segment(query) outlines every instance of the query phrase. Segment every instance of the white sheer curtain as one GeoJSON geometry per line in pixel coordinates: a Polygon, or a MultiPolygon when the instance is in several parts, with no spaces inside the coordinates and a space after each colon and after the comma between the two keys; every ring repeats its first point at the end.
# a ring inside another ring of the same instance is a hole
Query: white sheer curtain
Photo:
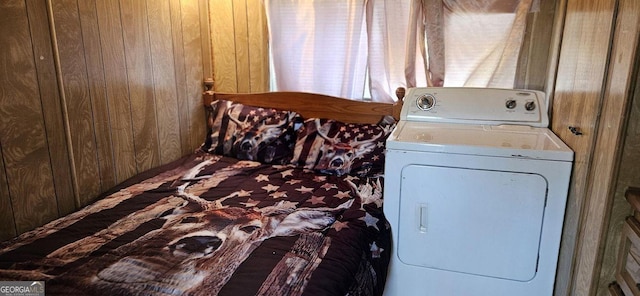
{"type": "Polygon", "coordinates": [[[275,90],[288,91],[305,91],[352,98],[361,98],[364,91],[367,62],[367,45],[365,19],[365,1],[344,1],[338,0],[330,1],[286,0],[265,0],[265,5],[269,27],[272,73],[275,84],[275,90]]]}
{"type": "Polygon", "coordinates": [[[371,89],[369,90],[374,101],[395,101],[395,88],[406,85],[404,69],[410,1],[386,0],[264,0],[269,27],[272,70],[273,90],[289,90],[314,92],[357,99],[362,99],[367,82],[365,78],[368,70],[371,89]]]}
{"type": "MultiPolygon", "coordinates": [[[[477,1],[443,0],[412,0],[412,15],[414,19],[411,38],[418,41],[409,41],[419,46],[426,43],[426,48],[421,51],[422,57],[427,61],[425,65],[428,73],[428,85],[441,86],[497,87],[512,88],[514,85],[518,59],[526,27],[526,17],[529,11],[536,8],[538,4],[535,0],[481,0],[477,1]],[[425,37],[427,42],[419,41],[425,37]]],[[[416,86],[410,82],[408,86],[416,86]]]]}
{"type": "Polygon", "coordinates": [[[362,99],[367,84],[373,101],[390,102],[395,100],[395,89],[399,87],[436,86],[513,87],[520,49],[525,32],[526,16],[536,0],[264,0],[270,35],[270,58],[272,65],[272,90],[313,92],[356,99],[362,99]]]}

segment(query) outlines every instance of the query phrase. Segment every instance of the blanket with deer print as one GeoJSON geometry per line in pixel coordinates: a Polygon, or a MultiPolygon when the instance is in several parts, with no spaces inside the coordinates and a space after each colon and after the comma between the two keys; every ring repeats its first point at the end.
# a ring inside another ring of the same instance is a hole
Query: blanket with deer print
{"type": "Polygon", "coordinates": [[[364,177],[319,175],[310,170],[284,165],[268,165],[209,154],[197,154],[157,170],[148,172],[128,181],[87,207],[0,245],[0,280],[45,281],[45,293],[49,295],[381,295],[385,280],[390,248],[389,227],[382,213],[382,177],[364,177]]]}

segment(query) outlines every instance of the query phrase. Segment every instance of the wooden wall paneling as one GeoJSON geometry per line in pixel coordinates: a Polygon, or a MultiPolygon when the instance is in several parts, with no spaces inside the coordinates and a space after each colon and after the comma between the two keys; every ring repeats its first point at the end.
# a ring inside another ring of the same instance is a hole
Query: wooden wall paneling
{"type": "Polygon", "coordinates": [[[55,187],[55,198],[57,202],[59,215],[63,215],[74,211],[76,207],[73,178],[69,158],[65,124],[63,120],[63,116],[57,79],[57,73],[54,58],[49,21],[49,15],[46,2],[37,0],[27,0],[26,3],[29,22],[37,75],[37,79],[43,111],[49,152],[55,187]]]}
{"type": "Polygon", "coordinates": [[[0,144],[0,241],[7,240],[17,235],[13,212],[7,179],[7,177],[5,173],[5,169],[2,152],[2,147],[0,144]]]}
{"type": "Polygon", "coordinates": [[[616,266],[621,237],[621,231],[626,217],[633,213],[625,197],[625,192],[628,187],[638,187],[640,184],[640,151],[640,75],[638,75],[640,64],[640,53],[637,53],[636,62],[635,84],[634,85],[635,90],[630,108],[623,147],[615,193],[607,234],[607,243],[603,257],[603,264],[600,273],[599,286],[597,295],[601,295],[606,286],[615,279],[616,266]]]}
{"type": "Polygon", "coordinates": [[[73,163],[77,172],[78,194],[81,205],[85,205],[101,192],[100,176],[97,164],[98,163],[93,125],[93,118],[91,98],[89,92],[87,69],[84,58],[84,49],[82,41],[82,33],[77,2],[73,0],[54,0],[52,5],[57,43],[60,61],[60,67],[64,100],[67,110],[73,110],[67,114],[71,136],[73,163]]]}
{"type": "Polygon", "coordinates": [[[266,92],[270,90],[269,58],[268,37],[268,29],[265,11],[262,0],[247,0],[247,12],[248,38],[249,60],[249,70],[250,92],[266,92]]]}
{"type": "Polygon", "coordinates": [[[171,27],[171,13],[169,1],[146,0],[148,15],[150,44],[153,74],[153,89],[156,102],[156,112],[158,128],[158,138],[160,154],[160,163],[164,164],[179,158],[182,154],[180,131],[180,124],[178,107],[176,81],[173,46],[171,30],[166,29],[171,27]]]}
{"type": "Polygon", "coordinates": [[[120,9],[118,0],[95,1],[98,20],[104,70],[104,77],[106,85],[106,91],[109,109],[109,121],[111,125],[111,131],[116,177],[116,184],[136,174],[136,159],[134,147],[133,132],[127,74],[122,31],[120,9]]]}
{"type": "MultiPolygon", "coordinates": [[[[577,281],[592,283],[590,291],[594,296],[596,291],[605,291],[610,279],[605,284],[601,280],[601,270],[605,260],[616,262],[616,256],[605,257],[610,219],[615,219],[611,210],[615,202],[617,178],[624,145],[624,134],[634,89],[638,75],[638,48],[640,32],[640,2],[636,0],[619,0],[606,85],[604,100],[598,126],[598,134],[594,154],[593,167],[598,169],[592,171],[589,177],[589,185],[587,198],[589,202],[581,232],[580,241],[584,242],[580,256],[590,260],[582,260],[582,270],[593,270],[590,274],[579,269],[577,281]]],[[[619,222],[623,217],[617,217],[619,222]]]]}
{"type": "Polygon", "coordinates": [[[205,126],[205,117],[200,98],[203,90],[203,61],[202,42],[205,42],[201,35],[201,26],[206,24],[201,24],[199,11],[200,6],[198,1],[188,1],[186,0],[181,2],[182,23],[183,33],[182,32],[184,50],[185,60],[185,76],[188,106],[190,115],[189,120],[190,132],[187,136],[189,137],[191,150],[193,151],[203,143],[204,136],[206,131],[205,126]]]}
{"type": "Polygon", "coordinates": [[[575,151],[574,164],[565,218],[556,285],[556,295],[567,295],[570,290],[582,296],[589,289],[590,283],[572,281],[573,271],[581,269],[581,257],[575,257],[574,263],[574,254],[579,254],[581,247],[579,240],[579,226],[582,220],[582,213],[585,203],[587,180],[593,150],[604,81],[609,53],[615,4],[616,0],[568,0],[567,4],[563,35],[554,92],[552,130],[575,151]],[[582,135],[575,135],[569,131],[569,126],[578,128],[582,135]]]}
{"type": "Polygon", "coordinates": [[[96,6],[96,1],[77,1],[77,4],[80,17],[82,36],[82,42],[84,49],[84,57],[86,65],[89,93],[91,99],[93,115],[93,124],[95,140],[97,161],[96,165],[100,175],[100,191],[103,192],[116,185],[116,176],[109,116],[109,107],[108,103],[104,69],[102,57],[102,51],[96,6]]]}
{"type": "Polygon", "coordinates": [[[210,0],[209,5],[210,11],[211,39],[213,55],[214,73],[214,90],[222,92],[234,93],[238,92],[238,81],[236,52],[235,37],[233,1],[223,0],[210,0]]]}
{"type": "Polygon", "coordinates": [[[0,69],[10,70],[12,75],[0,75],[0,84],[3,88],[3,97],[0,101],[0,142],[5,170],[16,228],[18,234],[50,221],[58,216],[56,200],[50,197],[55,195],[53,176],[46,137],[43,113],[37,82],[37,75],[25,1],[0,2],[0,45],[5,53],[0,58],[0,69]]]}
{"type": "Polygon", "coordinates": [[[153,90],[153,76],[146,5],[146,1],[136,0],[120,0],[120,6],[126,62],[126,67],[131,108],[131,115],[133,126],[134,145],[137,171],[141,172],[160,165],[158,134],[155,100],[153,90]]]}
{"type": "MultiPolygon", "coordinates": [[[[203,74],[203,78],[209,78],[213,77],[213,58],[211,45],[211,34],[209,18],[209,0],[199,0],[200,29],[200,35],[202,40],[201,44],[202,48],[202,54],[203,58],[202,62],[203,74]]],[[[205,87],[201,84],[202,90],[205,87]]]]}
{"type": "Polygon", "coordinates": [[[251,88],[250,81],[250,68],[248,40],[249,34],[248,30],[247,7],[246,0],[233,0],[233,23],[236,65],[237,87],[237,92],[242,93],[249,93],[251,88]]]}
{"type": "Polygon", "coordinates": [[[181,146],[182,155],[186,155],[192,152],[189,134],[190,128],[190,111],[189,104],[187,97],[186,70],[185,56],[182,28],[181,0],[170,0],[171,20],[171,27],[173,48],[175,72],[176,81],[175,82],[177,94],[176,96],[178,104],[178,116],[180,126],[181,146]]]}

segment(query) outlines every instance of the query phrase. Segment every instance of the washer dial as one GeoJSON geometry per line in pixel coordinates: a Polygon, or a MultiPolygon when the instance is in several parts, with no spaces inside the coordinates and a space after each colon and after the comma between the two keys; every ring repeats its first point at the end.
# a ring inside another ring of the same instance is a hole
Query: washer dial
{"type": "Polygon", "coordinates": [[[424,94],[417,98],[416,103],[417,107],[421,110],[426,111],[431,109],[435,106],[436,100],[436,98],[431,94],[424,94]]]}

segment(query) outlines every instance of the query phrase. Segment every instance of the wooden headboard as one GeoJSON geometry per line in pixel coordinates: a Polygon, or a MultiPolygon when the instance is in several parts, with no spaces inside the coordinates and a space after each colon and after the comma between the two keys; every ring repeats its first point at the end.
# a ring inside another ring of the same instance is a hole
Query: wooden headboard
{"type": "Polygon", "coordinates": [[[206,91],[203,94],[203,104],[208,107],[213,101],[221,99],[225,100],[229,100],[252,106],[294,111],[298,113],[305,118],[328,118],[350,123],[378,123],[385,115],[391,115],[398,121],[402,105],[402,99],[404,95],[404,89],[399,89],[397,93],[399,100],[393,104],[361,101],[357,101],[348,99],[324,95],[301,92],[274,92],[243,94],[221,93],[212,91],[213,81],[208,78],[205,82],[206,91]]]}

